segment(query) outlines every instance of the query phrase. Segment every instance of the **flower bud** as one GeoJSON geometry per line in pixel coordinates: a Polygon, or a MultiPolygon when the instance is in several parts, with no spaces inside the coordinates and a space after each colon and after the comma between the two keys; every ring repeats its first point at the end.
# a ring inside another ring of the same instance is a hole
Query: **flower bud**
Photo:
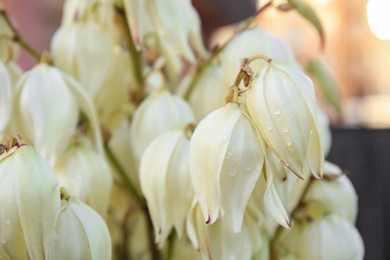
{"type": "Polygon", "coordinates": [[[246,214],[244,218],[241,231],[239,233],[235,233],[232,229],[230,223],[224,219],[221,220],[212,225],[205,225],[200,207],[197,203],[192,208],[188,216],[186,224],[188,237],[195,248],[201,253],[202,259],[252,259],[253,256],[260,252],[263,247],[260,229],[256,222],[252,219],[250,215],[246,214]]]}
{"type": "Polygon", "coordinates": [[[111,260],[111,239],[106,225],[102,218],[96,212],[76,198],[71,197],[61,200],[61,210],[56,221],[55,227],[51,235],[49,243],[50,247],[48,250],[46,259],[50,260],[65,259],[80,259],[103,260],[111,260]]]}
{"type": "Polygon", "coordinates": [[[163,56],[167,63],[168,72],[173,78],[177,77],[183,67],[183,58],[192,63],[196,62],[195,52],[202,56],[206,56],[206,51],[202,42],[200,20],[198,15],[190,0],[170,0],[158,1],[154,0],[150,1],[138,0],[125,0],[124,3],[128,20],[132,29],[138,33],[140,42],[145,45],[153,49],[157,49],[163,56]],[[172,12],[172,10],[180,10],[180,12],[172,12]],[[149,42],[148,39],[154,39],[149,42]]]}
{"type": "Polygon", "coordinates": [[[101,124],[111,128],[117,124],[120,117],[121,112],[123,112],[125,105],[128,101],[129,91],[129,85],[136,85],[131,83],[134,77],[128,72],[132,71],[130,58],[127,52],[123,51],[121,47],[117,46],[112,50],[112,57],[106,78],[104,81],[100,90],[95,97],[95,103],[101,124]]]}
{"type": "Polygon", "coordinates": [[[93,99],[99,91],[107,74],[110,62],[112,50],[112,43],[101,27],[95,21],[81,21],[68,26],[60,27],[54,36],[51,45],[51,47],[55,61],[57,67],[75,77],[86,89],[93,99]]]}
{"type": "Polygon", "coordinates": [[[158,89],[151,93],[141,104],[135,112],[130,129],[130,137],[132,150],[137,161],[140,162],[140,161],[145,150],[150,143],[161,134],[170,130],[182,128],[195,121],[191,107],[180,97],[169,93],[169,91],[164,89],[158,89]]]}
{"type": "Polygon", "coordinates": [[[189,102],[193,109],[196,118],[198,122],[203,119],[206,115],[215,110],[221,107],[225,104],[225,97],[228,93],[228,88],[224,81],[224,75],[222,70],[220,66],[215,65],[211,65],[203,72],[195,86],[189,98],[189,102]]]}
{"type": "Polygon", "coordinates": [[[8,139],[7,145],[1,145],[2,150],[0,156],[0,258],[9,259],[45,259],[45,252],[48,246],[46,243],[54,226],[56,218],[60,210],[59,193],[59,184],[54,172],[46,161],[30,146],[24,145],[19,137],[8,139]]]}
{"type": "Polygon", "coordinates": [[[185,219],[191,207],[194,196],[191,180],[189,166],[189,147],[190,141],[183,130],[174,130],[161,135],[150,144],[143,155],[140,168],[140,179],[142,191],[145,196],[154,226],[156,241],[163,245],[173,226],[181,239],[185,219]]]}
{"type": "Polygon", "coordinates": [[[102,140],[95,110],[90,99],[86,93],[77,82],[67,75],[62,73],[58,69],[42,63],[36,66],[31,70],[23,75],[18,84],[15,94],[13,129],[15,131],[24,133],[34,145],[38,151],[54,165],[57,159],[67,148],[75,132],[79,114],[79,107],[84,112],[90,123],[96,147],[98,151],[102,154],[102,140]]]}
{"type": "Polygon", "coordinates": [[[266,143],[285,165],[297,175],[302,178],[308,172],[318,177],[322,177],[323,163],[324,159],[317,123],[316,101],[314,92],[314,88],[309,78],[300,71],[288,66],[274,61],[268,62],[263,61],[260,73],[255,80],[247,92],[247,104],[249,112],[258,130],[264,138],[266,143]]]}
{"type": "Polygon", "coordinates": [[[286,230],[276,248],[284,248],[298,259],[303,260],[313,260],[311,259],[326,260],[346,259],[351,260],[362,260],[364,255],[364,247],[362,239],[356,228],[348,221],[333,214],[329,214],[311,223],[302,225],[298,224],[294,225],[290,230],[286,230]]]}
{"type": "Polygon", "coordinates": [[[319,203],[326,211],[339,216],[353,223],[355,222],[357,215],[357,194],[352,184],[346,175],[344,175],[339,167],[329,162],[325,162],[324,167],[324,178],[320,180],[315,180],[310,186],[303,201],[308,203],[315,202],[319,203]]]}
{"type": "Polygon", "coordinates": [[[230,41],[228,43],[221,53],[221,64],[224,74],[226,85],[230,87],[234,81],[238,71],[240,70],[242,59],[261,55],[266,56],[274,60],[281,61],[292,66],[299,68],[299,66],[294,57],[293,53],[286,43],[257,27],[248,29],[238,34],[230,41]]]}
{"type": "Polygon", "coordinates": [[[2,132],[3,132],[7,125],[11,115],[11,83],[9,75],[3,63],[1,61],[0,63],[0,136],[2,132]]]}
{"type": "Polygon", "coordinates": [[[101,216],[105,216],[108,206],[110,193],[112,186],[112,178],[110,170],[105,158],[103,158],[92,148],[84,144],[76,144],[69,149],[60,159],[55,168],[58,177],[61,185],[66,188],[69,192],[98,212],[101,216]]]}
{"type": "Polygon", "coordinates": [[[200,123],[197,127],[191,140],[190,151],[190,163],[191,177],[196,196],[206,222],[206,224],[213,224],[219,216],[224,216],[230,224],[235,233],[240,231],[246,206],[253,189],[257,180],[260,175],[264,160],[264,152],[257,132],[248,116],[243,112],[238,104],[234,103],[230,103],[211,113],[204,119],[200,123]]]}

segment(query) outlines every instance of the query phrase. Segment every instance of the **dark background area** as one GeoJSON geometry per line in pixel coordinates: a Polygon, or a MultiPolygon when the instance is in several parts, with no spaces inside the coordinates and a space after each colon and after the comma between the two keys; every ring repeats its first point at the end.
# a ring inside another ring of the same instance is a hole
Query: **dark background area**
{"type": "Polygon", "coordinates": [[[357,226],[362,236],[365,246],[365,260],[371,260],[390,259],[390,248],[388,243],[390,234],[389,225],[390,215],[390,129],[377,130],[371,129],[355,129],[337,128],[332,130],[333,138],[333,145],[328,160],[337,164],[344,170],[349,173],[349,177],[354,185],[359,197],[358,203],[359,207],[357,222],[357,226]]]}

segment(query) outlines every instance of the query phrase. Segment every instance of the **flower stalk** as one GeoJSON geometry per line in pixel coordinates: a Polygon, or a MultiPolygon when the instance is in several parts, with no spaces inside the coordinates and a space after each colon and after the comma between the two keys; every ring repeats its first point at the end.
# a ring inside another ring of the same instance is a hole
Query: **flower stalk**
{"type": "Polygon", "coordinates": [[[29,44],[25,41],[16,28],[11,21],[7,13],[3,8],[1,11],[0,9],[0,16],[2,16],[7,24],[11,30],[13,34],[12,40],[15,42],[22,48],[32,57],[37,61],[39,61],[41,56],[38,51],[37,51],[29,44]]]}

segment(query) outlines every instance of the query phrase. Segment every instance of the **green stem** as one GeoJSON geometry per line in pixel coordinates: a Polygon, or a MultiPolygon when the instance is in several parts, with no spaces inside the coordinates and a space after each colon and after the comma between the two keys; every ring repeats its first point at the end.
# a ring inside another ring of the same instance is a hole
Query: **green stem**
{"type": "Polygon", "coordinates": [[[142,206],[146,205],[146,203],[144,199],[138,192],[135,186],[132,182],[128,177],[125,171],[122,167],[112,151],[108,145],[107,143],[105,146],[105,150],[108,158],[111,162],[112,165],[121,178],[123,183],[139,204],[142,206]]]}
{"type": "Polygon", "coordinates": [[[130,53],[134,71],[135,77],[137,81],[138,86],[143,87],[144,83],[144,79],[142,71],[142,66],[141,62],[140,53],[137,49],[134,40],[133,34],[130,26],[128,22],[126,13],[124,8],[119,6],[115,6],[116,13],[117,13],[121,23],[122,23],[124,30],[125,35],[126,33],[126,38],[128,49],[130,53]]]}
{"type": "Polygon", "coordinates": [[[171,260],[173,259],[175,247],[176,235],[175,231],[172,231],[168,238],[168,248],[166,258],[166,260],[171,260]]]}
{"type": "Polygon", "coordinates": [[[1,10],[0,13],[1,17],[2,15],[6,23],[11,30],[13,34],[12,40],[15,42],[29,54],[37,61],[39,61],[41,55],[33,48],[27,43],[19,33],[12,23],[6,11],[5,10],[1,10]]]}

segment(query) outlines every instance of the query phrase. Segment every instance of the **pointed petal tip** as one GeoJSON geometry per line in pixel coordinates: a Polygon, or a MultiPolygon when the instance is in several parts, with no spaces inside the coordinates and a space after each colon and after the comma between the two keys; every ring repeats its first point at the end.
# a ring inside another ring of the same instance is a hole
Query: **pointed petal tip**
{"type": "Polygon", "coordinates": [[[211,218],[209,214],[208,217],[205,223],[208,225],[211,224],[211,218]]]}

